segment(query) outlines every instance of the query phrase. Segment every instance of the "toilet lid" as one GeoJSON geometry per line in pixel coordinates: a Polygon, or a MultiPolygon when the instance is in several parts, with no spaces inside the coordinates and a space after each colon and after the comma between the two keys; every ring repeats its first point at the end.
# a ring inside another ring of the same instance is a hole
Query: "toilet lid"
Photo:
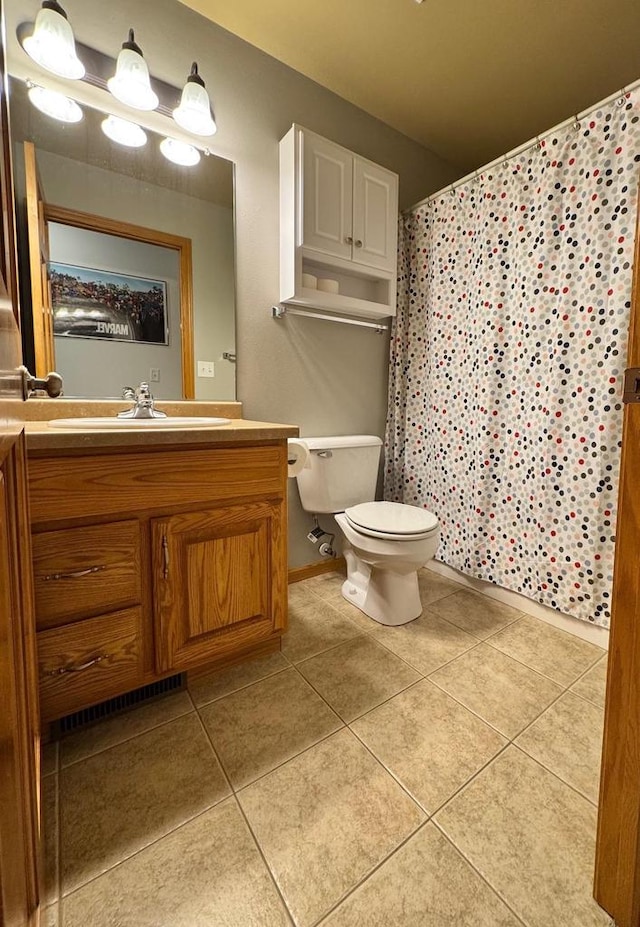
{"type": "Polygon", "coordinates": [[[346,509],[345,514],[349,521],[358,529],[366,533],[370,532],[376,536],[383,534],[391,537],[396,536],[419,538],[428,534],[438,527],[438,520],[434,514],[424,509],[409,505],[391,502],[367,502],[346,509]]]}

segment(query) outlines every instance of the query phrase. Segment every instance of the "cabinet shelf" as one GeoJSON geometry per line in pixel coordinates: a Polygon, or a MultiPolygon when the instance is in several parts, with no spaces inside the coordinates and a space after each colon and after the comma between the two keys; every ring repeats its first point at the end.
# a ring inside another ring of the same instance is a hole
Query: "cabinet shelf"
{"type": "Polygon", "coordinates": [[[280,144],[280,301],[285,304],[374,319],[395,316],[396,308],[398,178],[395,174],[295,124],[280,144]],[[303,273],[334,281],[340,290],[336,293],[303,286],[303,273]]]}

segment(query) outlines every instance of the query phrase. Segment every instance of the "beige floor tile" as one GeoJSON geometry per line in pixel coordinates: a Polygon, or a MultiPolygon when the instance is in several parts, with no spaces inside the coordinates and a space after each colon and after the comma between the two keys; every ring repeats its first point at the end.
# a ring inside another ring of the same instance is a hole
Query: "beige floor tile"
{"type": "Polygon", "coordinates": [[[594,863],[596,811],[593,805],[515,747],[511,746],[484,770],[442,810],[436,816],[435,820],[463,854],[507,902],[529,927],[600,927],[611,924],[608,917],[591,898],[594,863]]]}
{"type": "Polygon", "coordinates": [[[297,668],[339,715],[347,722],[351,721],[407,687],[422,676],[380,644],[366,636],[361,636],[299,664],[297,668]]]}
{"type": "Polygon", "coordinates": [[[604,717],[603,710],[568,691],[516,739],[516,744],[532,757],[596,804],[598,800],[604,717]]]}
{"type": "Polygon", "coordinates": [[[517,609],[497,601],[485,595],[468,590],[461,590],[434,603],[431,607],[439,615],[472,635],[481,639],[487,639],[496,632],[507,626],[521,616],[522,612],[517,609]]]}
{"type": "Polygon", "coordinates": [[[453,847],[434,825],[429,823],[422,828],[368,879],[322,923],[322,927],[426,927],[520,927],[520,923],[497,896],[453,847]]]}
{"type": "Polygon", "coordinates": [[[506,744],[507,740],[428,680],[423,680],[353,723],[351,727],[373,753],[428,812],[432,813],[446,801],[506,744]]]}
{"type": "Polygon", "coordinates": [[[183,691],[155,700],[139,707],[105,720],[85,730],[63,739],[60,744],[61,758],[61,767],[65,767],[125,741],[183,715],[193,710],[193,705],[187,692],[183,691]]]}
{"type": "Polygon", "coordinates": [[[492,637],[489,644],[568,688],[580,675],[603,655],[602,649],[531,616],[525,616],[492,637]]]}
{"type": "Polygon", "coordinates": [[[41,916],[41,927],[59,927],[59,907],[57,903],[44,909],[41,916]]]}
{"type": "Polygon", "coordinates": [[[55,773],[58,767],[59,743],[56,741],[41,745],[41,774],[43,777],[55,773]]]}
{"type": "Polygon", "coordinates": [[[306,589],[311,590],[314,594],[323,598],[327,597],[331,597],[339,593],[346,576],[344,571],[333,571],[328,573],[320,574],[303,582],[306,589]]]}
{"type": "Polygon", "coordinates": [[[340,728],[343,723],[295,669],[290,669],[254,684],[200,709],[200,714],[222,763],[234,788],[241,788],[340,728]]]}
{"type": "Polygon", "coordinates": [[[427,675],[477,644],[478,640],[450,623],[442,619],[426,608],[421,617],[401,627],[380,626],[378,630],[371,633],[373,637],[420,672],[427,675]]]}
{"type": "Polygon", "coordinates": [[[420,810],[348,730],[342,730],[240,792],[238,796],[271,870],[299,927],[308,927],[334,905],[422,823],[424,816],[420,810]]]}
{"type": "Polygon", "coordinates": [[[64,769],[60,774],[61,856],[64,893],[68,892],[114,865],[216,803],[229,794],[229,789],[197,714],[193,712],[64,769]]]}
{"type": "Polygon", "coordinates": [[[296,663],[361,634],[361,630],[349,619],[345,617],[324,601],[315,596],[313,601],[308,604],[290,607],[288,629],[282,639],[282,652],[291,662],[296,663]]]}
{"type": "Polygon", "coordinates": [[[483,643],[430,675],[431,680],[510,739],[514,737],[536,718],[549,704],[563,692],[562,687],[506,655],[483,643]]]}
{"type": "Polygon", "coordinates": [[[279,651],[266,656],[249,661],[189,680],[188,687],[192,698],[196,706],[201,706],[221,697],[283,670],[289,667],[289,663],[279,651]]]}
{"type": "Polygon", "coordinates": [[[607,666],[607,656],[605,655],[600,661],[571,687],[571,691],[600,707],[604,709],[606,690],[607,666]]]}
{"type": "Polygon", "coordinates": [[[359,629],[367,633],[371,632],[380,628],[380,623],[366,615],[359,609],[345,599],[339,590],[335,595],[327,597],[323,600],[345,617],[349,618],[359,629]]]}
{"type": "Polygon", "coordinates": [[[235,801],[228,800],[198,817],[68,897],[64,904],[64,927],[204,927],[286,927],[290,922],[280,898],[235,801]]]}
{"type": "Polygon", "coordinates": [[[311,587],[308,586],[306,581],[295,582],[288,585],[288,605],[294,607],[299,606],[307,602],[312,601],[317,598],[311,587]]]}
{"type": "Polygon", "coordinates": [[[465,588],[460,584],[446,578],[434,571],[428,568],[424,568],[418,571],[418,581],[421,599],[423,606],[427,606],[437,601],[463,590],[465,588]]]}
{"type": "Polygon", "coordinates": [[[42,780],[42,813],[44,845],[44,890],[43,905],[50,905],[57,901],[58,897],[59,863],[59,815],[58,792],[58,776],[49,776],[42,780]]]}

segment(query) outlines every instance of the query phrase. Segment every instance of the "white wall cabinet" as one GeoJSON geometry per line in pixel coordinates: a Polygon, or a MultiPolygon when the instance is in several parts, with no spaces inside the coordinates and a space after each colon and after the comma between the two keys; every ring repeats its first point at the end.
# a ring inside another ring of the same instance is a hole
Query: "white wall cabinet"
{"type": "Polygon", "coordinates": [[[395,315],[397,256],[398,178],[395,174],[342,147],[294,124],[280,144],[280,192],[281,302],[364,317],[378,318],[395,315]],[[303,276],[307,274],[337,282],[339,292],[327,292],[303,285],[303,276]]]}

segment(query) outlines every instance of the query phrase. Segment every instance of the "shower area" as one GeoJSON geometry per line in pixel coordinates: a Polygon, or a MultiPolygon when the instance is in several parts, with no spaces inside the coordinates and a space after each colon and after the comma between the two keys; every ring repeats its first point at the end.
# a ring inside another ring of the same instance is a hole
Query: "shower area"
{"type": "Polygon", "coordinates": [[[627,349],[640,160],[640,90],[639,86],[596,107],[412,208],[401,217],[398,310],[392,333],[384,498],[423,507],[437,515],[442,528],[438,560],[466,575],[515,592],[576,619],[608,629],[610,618],[622,421],[622,388],[627,349]]]}

